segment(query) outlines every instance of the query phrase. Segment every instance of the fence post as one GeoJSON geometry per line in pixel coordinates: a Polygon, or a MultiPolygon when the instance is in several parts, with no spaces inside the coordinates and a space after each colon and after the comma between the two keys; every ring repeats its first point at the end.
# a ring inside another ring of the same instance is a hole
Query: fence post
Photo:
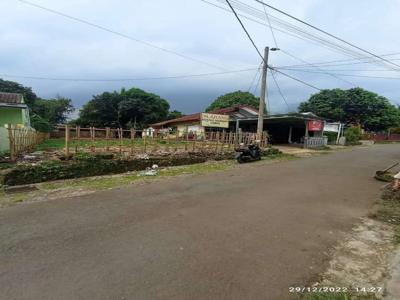
{"type": "Polygon", "coordinates": [[[216,143],[215,152],[218,152],[219,140],[219,132],[220,131],[216,132],[216,143]]]}
{"type": "Polygon", "coordinates": [[[106,127],[106,150],[108,153],[109,149],[109,145],[110,133],[110,127],[106,127]]]}
{"type": "Polygon", "coordinates": [[[222,137],[221,142],[222,140],[221,147],[221,152],[223,152],[225,145],[226,133],[224,129],[222,133],[222,137]]]}
{"type": "Polygon", "coordinates": [[[11,160],[14,161],[16,158],[15,149],[14,144],[15,146],[14,139],[14,138],[12,130],[12,124],[8,124],[7,128],[8,130],[8,137],[9,141],[10,155],[11,160]]]}
{"type": "Polygon", "coordinates": [[[170,150],[170,133],[168,130],[167,136],[166,151],[167,152],[171,151],[170,150]]]}
{"type": "Polygon", "coordinates": [[[136,132],[134,128],[133,130],[132,127],[130,131],[131,135],[131,156],[134,152],[134,141],[136,132]]]}
{"type": "Polygon", "coordinates": [[[69,157],[69,147],[70,137],[69,126],[67,125],[65,125],[65,154],[66,158],[69,157]]]}
{"type": "Polygon", "coordinates": [[[193,148],[192,146],[192,151],[195,152],[196,144],[197,136],[197,132],[195,132],[193,136],[193,146],[192,144],[193,148]]]}
{"type": "Polygon", "coordinates": [[[119,141],[119,152],[121,155],[122,151],[122,147],[123,135],[123,129],[121,128],[117,128],[117,132],[119,141]]]}
{"type": "Polygon", "coordinates": [[[185,134],[185,151],[189,150],[188,149],[188,132],[187,131],[183,134],[185,134]]]}
{"type": "Polygon", "coordinates": [[[76,149],[76,153],[78,153],[80,149],[80,126],[77,126],[76,129],[76,136],[77,140],[76,149]]]}
{"type": "Polygon", "coordinates": [[[143,131],[142,130],[142,134],[144,132],[144,136],[142,137],[144,140],[144,153],[146,153],[147,147],[147,131],[143,131]]]}

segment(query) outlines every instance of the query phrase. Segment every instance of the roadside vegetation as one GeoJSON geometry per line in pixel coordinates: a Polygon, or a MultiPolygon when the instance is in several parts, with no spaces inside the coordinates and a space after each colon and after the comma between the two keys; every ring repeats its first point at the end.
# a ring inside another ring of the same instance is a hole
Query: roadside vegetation
{"type": "Polygon", "coordinates": [[[395,235],[394,233],[393,241],[395,244],[400,245],[400,191],[393,190],[391,186],[387,186],[384,190],[380,199],[375,206],[374,211],[370,215],[370,217],[383,222],[390,224],[394,229],[395,235]]]}
{"type": "MultiPolygon", "coordinates": [[[[0,208],[8,207],[22,202],[31,201],[36,201],[53,199],[71,197],[75,195],[80,195],[102,190],[117,188],[139,183],[147,183],[175,176],[194,175],[206,174],[206,173],[230,170],[238,164],[233,160],[225,160],[221,161],[211,161],[203,163],[191,165],[174,166],[159,169],[157,176],[142,176],[140,171],[134,171],[116,175],[111,175],[99,176],[75,179],[70,179],[47,182],[40,183],[32,185],[33,191],[7,193],[4,186],[0,186],[0,208]]],[[[275,152],[264,158],[259,162],[253,163],[266,163],[281,162],[296,159],[293,155],[284,154],[275,152]]]]}

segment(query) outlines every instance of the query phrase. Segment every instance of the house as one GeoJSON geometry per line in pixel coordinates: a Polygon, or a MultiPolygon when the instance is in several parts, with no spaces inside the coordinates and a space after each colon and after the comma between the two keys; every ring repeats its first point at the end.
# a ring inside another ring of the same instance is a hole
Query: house
{"type": "Polygon", "coordinates": [[[21,94],[0,92],[0,152],[4,152],[9,150],[8,130],[7,132],[8,123],[15,128],[19,128],[30,127],[29,110],[27,106],[24,102],[23,96],[21,94]]]}
{"type": "Polygon", "coordinates": [[[13,126],[21,128],[26,127],[30,127],[29,110],[27,106],[24,102],[23,95],[21,94],[0,92],[0,127],[6,127],[8,123],[13,125],[13,126]]]}
{"type": "Polygon", "coordinates": [[[168,128],[178,132],[180,136],[186,132],[196,133],[198,136],[206,134],[204,132],[224,130],[231,131],[235,129],[229,127],[230,122],[239,119],[245,119],[257,117],[259,111],[247,105],[236,105],[232,107],[214,110],[207,113],[197,113],[161,122],[155,124],[151,124],[151,127],[157,130],[168,128]],[[214,126],[211,122],[205,122],[203,118],[212,116],[216,117],[221,116],[226,116],[226,118],[218,117],[221,119],[216,121],[214,126]],[[221,124],[225,124],[222,127],[221,124]]]}

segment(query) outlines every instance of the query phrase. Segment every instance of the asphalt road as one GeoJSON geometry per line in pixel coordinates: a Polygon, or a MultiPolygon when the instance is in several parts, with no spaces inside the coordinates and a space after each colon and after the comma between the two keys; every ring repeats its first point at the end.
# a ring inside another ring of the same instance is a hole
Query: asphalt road
{"type": "Polygon", "coordinates": [[[244,165],[232,170],[210,174],[176,178],[68,199],[18,205],[0,211],[0,299],[69,299],[138,299],[286,299],[296,297],[288,293],[289,287],[306,285],[314,280],[327,263],[327,253],[368,209],[379,194],[381,184],[372,178],[373,173],[399,159],[400,145],[376,145],[332,154],[269,165],[262,163],[244,165]]]}

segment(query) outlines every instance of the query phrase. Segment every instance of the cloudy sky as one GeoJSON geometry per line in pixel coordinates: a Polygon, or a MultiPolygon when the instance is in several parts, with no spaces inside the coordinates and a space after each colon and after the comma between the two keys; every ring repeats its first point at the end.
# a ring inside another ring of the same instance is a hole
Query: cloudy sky
{"type": "MultiPolygon", "coordinates": [[[[0,19],[0,78],[17,81],[32,88],[39,96],[48,98],[60,95],[71,98],[78,109],[95,94],[124,88],[137,87],[155,93],[168,100],[172,108],[188,113],[202,110],[216,97],[227,92],[237,90],[247,90],[259,92],[257,85],[252,83],[261,60],[232,14],[199,0],[116,0],[112,1],[100,0],[28,0],[33,3],[104,27],[133,39],[128,39],[15,0],[0,0],[0,9],[3,13],[0,19]],[[22,77],[37,77],[59,79],[76,79],[105,80],[161,77],[223,72],[247,69],[243,72],[189,78],[123,81],[88,81],[42,80],[22,77]],[[184,55],[195,60],[189,60],[133,40],[140,40],[184,55]]],[[[320,0],[269,0],[268,3],[330,32],[367,50],[380,55],[399,53],[385,57],[400,65],[400,21],[397,14],[400,10],[400,0],[338,0],[334,1],[320,0]]],[[[347,46],[323,35],[268,9],[278,45],[283,50],[270,53],[270,65],[277,67],[299,64],[350,59],[366,53],[356,53],[344,53],[343,46],[347,46]],[[307,40],[288,25],[295,25],[336,45],[307,40]]],[[[359,63],[367,60],[351,60],[321,67],[303,66],[301,71],[281,69],[287,73],[320,88],[349,88],[359,86],[386,96],[394,103],[400,103],[399,80],[320,74],[322,68],[330,73],[379,77],[399,77],[394,65],[359,63]]],[[[272,112],[283,112],[296,109],[299,102],[306,100],[315,90],[295,81],[277,74],[277,80],[289,106],[284,102],[269,74],[269,99],[272,112]]],[[[259,11],[243,6],[238,12],[257,22],[241,17],[259,49],[275,45],[270,29],[263,25],[266,21],[262,6],[253,0],[241,0],[259,11]]],[[[206,0],[219,6],[227,7],[217,0],[206,0]]]]}

